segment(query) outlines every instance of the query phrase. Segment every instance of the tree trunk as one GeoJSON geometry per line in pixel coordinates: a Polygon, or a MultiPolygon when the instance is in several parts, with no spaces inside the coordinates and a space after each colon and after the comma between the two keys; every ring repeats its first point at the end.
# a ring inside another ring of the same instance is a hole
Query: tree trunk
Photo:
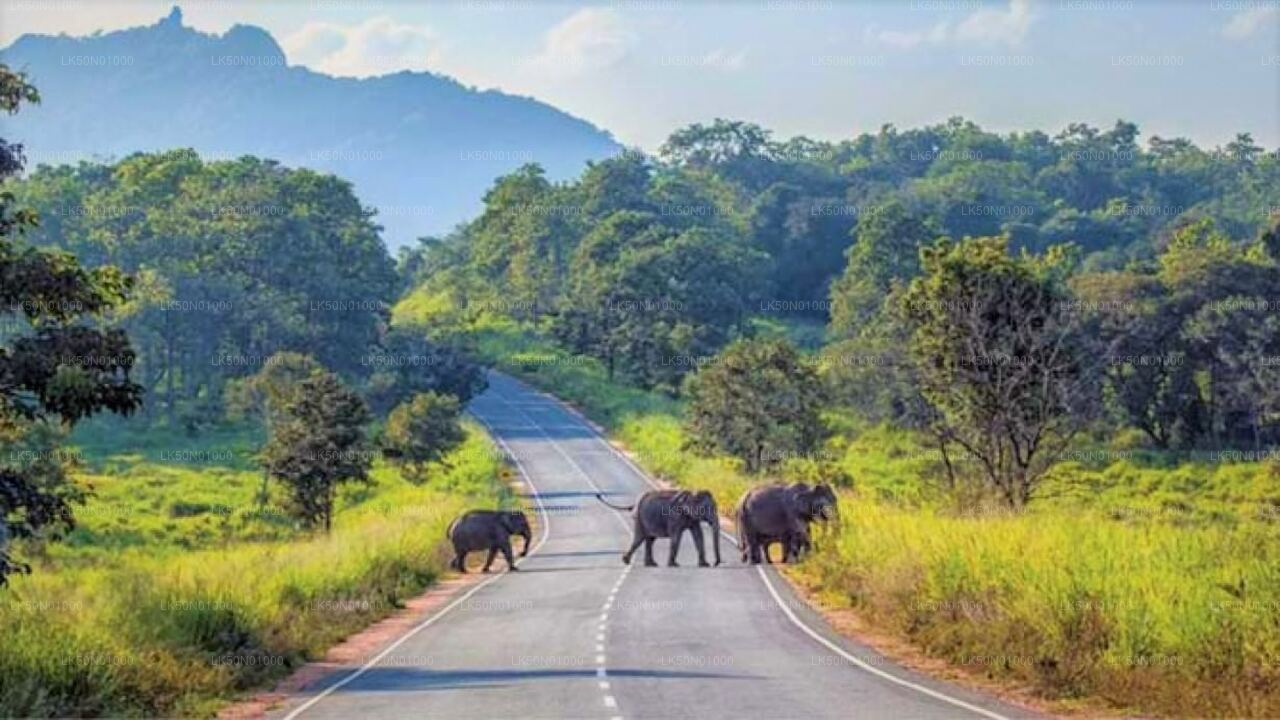
{"type": "Polygon", "coordinates": [[[950,459],[945,438],[940,435],[937,437],[941,454],[947,474],[949,488],[953,491],[956,489],[956,479],[953,466],[950,459]]]}
{"type": "Polygon", "coordinates": [[[329,534],[331,530],[331,524],[334,500],[334,491],[335,485],[329,482],[326,492],[326,499],[324,511],[324,529],[326,534],[329,534]]]}

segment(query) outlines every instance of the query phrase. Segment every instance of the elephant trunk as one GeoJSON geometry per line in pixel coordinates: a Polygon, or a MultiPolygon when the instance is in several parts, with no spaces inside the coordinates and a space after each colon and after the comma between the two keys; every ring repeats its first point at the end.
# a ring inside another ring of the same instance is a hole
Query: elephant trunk
{"type": "Polygon", "coordinates": [[[524,541],[521,553],[521,557],[528,556],[532,534],[530,529],[526,527],[520,533],[524,541]]]}

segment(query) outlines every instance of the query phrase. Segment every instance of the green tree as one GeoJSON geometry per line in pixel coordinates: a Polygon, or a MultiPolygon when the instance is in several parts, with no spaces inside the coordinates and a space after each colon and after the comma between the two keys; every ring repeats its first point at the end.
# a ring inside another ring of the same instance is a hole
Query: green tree
{"type": "Polygon", "coordinates": [[[364,428],[371,418],[364,401],[330,372],[318,371],[300,383],[294,396],[280,409],[263,453],[263,464],[272,477],[285,484],[290,490],[289,509],[308,526],[321,525],[327,533],[331,529],[335,494],[340,484],[367,481],[372,458],[364,428]]]}
{"type": "Polygon", "coordinates": [[[139,348],[139,380],[156,400],[147,409],[163,411],[170,423],[195,426],[219,419],[225,383],[256,370],[264,359],[284,349],[308,354],[345,377],[356,378],[368,372],[362,361],[376,345],[400,282],[368,209],[361,206],[350,185],[336,178],[251,157],[207,163],[191,150],[136,154],[109,166],[86,163],[73,167],[41,168],[13,187],[19,197],[57,220],[28,234],[33,244],[72,250],[92,264],[111,263],[139,276],[138,293],[120,312],[121,322],[139,348]]]}
{"type": "Polygon", "coordinates": [[[920,273],[919,253],[921,249],[938,238],[939,233],[929,222],[915,214],[900,201],[894,200],[867,210],[859,218],[854,231],[855,241],[846,254],[847,260],[844,273],[831,287],[831,332],[836,337],[847,338],[856,336],[880,311],[894,283],[907,283],[920,273]]]}
{"type": "Polygon", "coordinates": [[[1114,271],[1081,275],[1072,279],[1072,288],[1084,315],[1090,356],[1106,359],[1103,372],[1109,395],[1123,422],[1139,429],[1160,448],[1192,446],[1206,430],[1207,412],[1195,380],[1196,368],[1191,348],[1183,334],[1183,313],[1158,278],[1143,273],[1114,271]]]}
{"type": "Polygon", "coordinates": [[[408,476],[420,481],[425,480],[428,466],[442,460],[446,454],[460,445],[466,437],[459,420],[461,410],[456,398],[431,392],[416,394],[411,400],[396,407],[389,416],[383,434],[383,451],[385,455],[404,467],[408,476]]]}
{"type": "MultiPolygon", "coordinates": [[[[17,237],[38,224],[38,214],[17,206],[12,192],[0,189],[0,319],[26,328],[4,336],[0,345],[0,476],[0,586],[12,573],[29,571],[30,567],[17,559],[11,545],[13,540],[51,537],[74,526],[73,504],[85,494],[68,479],[63,461],[56,453],[55,420],[65,428],[103,410],[128,415],[141,405],[142,389],[129,378],[136,357],[123,331],[93,327],[86,322],[125,300],[131,281],[113,266],[84,270],[73,255],[63,252],[42,252],[19,243],[17,237]]],[[[38,102],[38,93],[23,76],[0,63],[0,110],[12,115],[23,103],[38,102]]],[[[0,182],[22,170],[23,161],[21,147],[0,138],[0,182]]]]}
{"type": "Polygon", "coordinates": [[[923,272],[898,299],[897,308],[910,331],[910,350],[923,397],[937,410],[949,437],[982,466],[988,480],[1010,507],[1022,507],[1031,497],[1036,485],[1093,411],[1095,382],[1083,355],[1079,319],[1059,279],[1055,258],[1010,257],[1006,238],[976,238],[957,243],[942,241],[922,253],[923,272]]]}
{"type": "Polygon", "coordinates": [[[758,473],[788,458],[809,454],[818,448],[825,434],[819,415],[823,404],[823,389],[815,369],[788,344],[779,340],[759,341],[739,340],[726,348],[715,360],[687,379],[689,402],[686,418],[691,447],[704,452],[718,452],[740,459],[750,473],[758,473]]]}
{"type": "Polygon", "coordinates": [[[434,342],[417,330],[396,328],[387,332],[378,351],[369,356],[366,362],[372,371],[364,389],[364,394],[372,411],[380,416],[420,393],[429,392],[453,396],[463,406],[488,386],[483,368],[458,349],[450,345],[434,342]]]}
{"type": "MultiPolygon", "coordinates": [[[[281,352],[269,357],[263,368],[253,375],[231,381],[224,391],[227,416],[232,420],[252,419],[261,423],[267,434],[269,441],[285,407],[295,400],[302,381],[324,368],[310,356],[289,352],[281,352]]],[[[258,496],[258,504],[265,505],[269,499],[268,486],[270,475],[264,466],[262,482],[258,496]]]]}

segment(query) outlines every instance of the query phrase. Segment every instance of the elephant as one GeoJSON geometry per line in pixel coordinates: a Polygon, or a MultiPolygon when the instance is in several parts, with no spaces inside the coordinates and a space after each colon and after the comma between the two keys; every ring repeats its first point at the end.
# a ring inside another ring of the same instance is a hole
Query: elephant
{"type": "MultiPolygon", "coordinates": [[[[781,543],[783,553],[782,562],[794,562],[812,549],[813,545],[807,523],[797,515],[789,521],[786,531],[777,535],[758,535],[758,543],[765,562],[771,565],[770,547],[775,543],[781,543]]],[[[742,562],[748,562],[750,545],[739,533],[739,546],[742,562]]],[[[742,525],[742,511],[740,506],[734,515],[740,528],[742,525]]]]}
{"type": "Polygon", "coordinates": [[[643,542],[645,546],[645,566],[657,566],[653,558],[653,546],[655,539],[660,537],[671,538],[667,566],[676,567],[679,547],[683,534],[687,530],[692,535],[700,567],[711,567],[706,560],[701,523],[706,522],[711,529],[716,566],[721,564],[719,521],[716,503],[710,492],[703,490],[655,490],[644,493],[631,506],[620,506],[610,503],[599,493],[595,496],[604,504],[617,510],[634,511],[634,537],[631,546],[622,556],[623,564],[629,564],[633,555],[643,542]]]}
{"type": "Polygon", "coordinates": [[[481,572],[488,572],[498,552],[502,553],[510,571],[516,571],[510,539],[510,535],[521,535],[524,539],[521,557],[528,555],[532,532],[527,518],[522,511],[470,510],[454,520],[448,527],[447,536],[454,548],[455,557],[450,563],[450,568],[466,574],[465,560],[468,552],[488,549],[488,556],[481,572]]]}
{"type": "Polygon", "coordinates": [[[797,558],[801,552],[812,548],[807,526],[814,521],[825,521],[834,517],[837,510],[837,499],[833,489],[827,483],[811,487],[805,483],[794,483],[790,485],[774,484],[751,488],[740,501],[735,512],[743,561],[759,564],[763,548],[765,561],[769,562],[768,547],[772,542],[781,542],[784,546],[784,561],[797,558]]]}

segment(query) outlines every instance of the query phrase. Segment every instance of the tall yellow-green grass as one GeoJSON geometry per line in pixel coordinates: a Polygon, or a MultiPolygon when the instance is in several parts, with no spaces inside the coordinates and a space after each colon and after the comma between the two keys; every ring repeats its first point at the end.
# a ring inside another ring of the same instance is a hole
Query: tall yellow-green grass
{"type": "MultiPolygon", "coordinates": [[[[948,501],[940,458],[909,433],[883,426],[842,431],[826,448],[854,481],[840,492],[841,520],[818,537],[820,550],[795,569],[798,578],[835,606],[852,607],[877,626],[904,636],[929,655],[1068,705],[1082,700],[1124,711],[1176,716],[1280,717],[1280,468],[1268,463],[1212,463],[1151,459],[1125,452],[1101,453],[1102,462],[1063,462],[1045,483],[1043,496],[1022,513],[961,510],[948,501]]],[[[685,450],[678,402],[608,381],[595,361],[569,358],[529,330],[501,323],[483,323],[466,331],[473,348],[500,367],[572,402],[606,426],[651,471],[677,483],[711,489],[727,511],[747,487],[766,479],[746,476],[729,459],[699,457],[685,450]]],[[[784,470],[783,479],[803,478],[803,463],[784,470]]]]}
{"type": "MultiPolygon", "coordinates": [[[[352,632],[385,615],[437,578],[447,565],[443,544],[446,524],[467,506],[491,506],[502,501],[498,480],[500,457],[479,429],[469,425],[467,441],[426,485],[409,484],[391,467],[378,466],[372,486],[344,491],[331,535],[294,531],[285,539],[248,540],[240,537],[198,543],[195,550],[163,533],[172,500],[154,500],[120,514],[101,504],[129,503],[129,476],[99,474],[99,483],[120,485],[89,501],[87,535],[38,562],[34,575],[15,578],[0,601],[0,716],[73,716],[96,715],[175,716],[206,715],[234,694],[279,678],[352,632]],[[93,545],[92,538],[111,536],[106,525],[123,514],[144,528],[141,542],[117,545],[108,553],[93,545]],[[92,553],[93,562],[76,562],[81,553],[92,553]],[[139,517],[150,505],[158,518],[139,517]]],[[[257,473],[247,469],[179,468],[163,480],[167,493],[180,494],[182,482],[208,505],[219,500],[203,479],[220,471],[229,490],[220,500],[231,504],[248,490],[235,485],[257,482],[257,473]]],[[[140,495],[156,469],[136,480],[140,495]]],[[[142,460],[115,470],[149,466],[142,460]]]]}

